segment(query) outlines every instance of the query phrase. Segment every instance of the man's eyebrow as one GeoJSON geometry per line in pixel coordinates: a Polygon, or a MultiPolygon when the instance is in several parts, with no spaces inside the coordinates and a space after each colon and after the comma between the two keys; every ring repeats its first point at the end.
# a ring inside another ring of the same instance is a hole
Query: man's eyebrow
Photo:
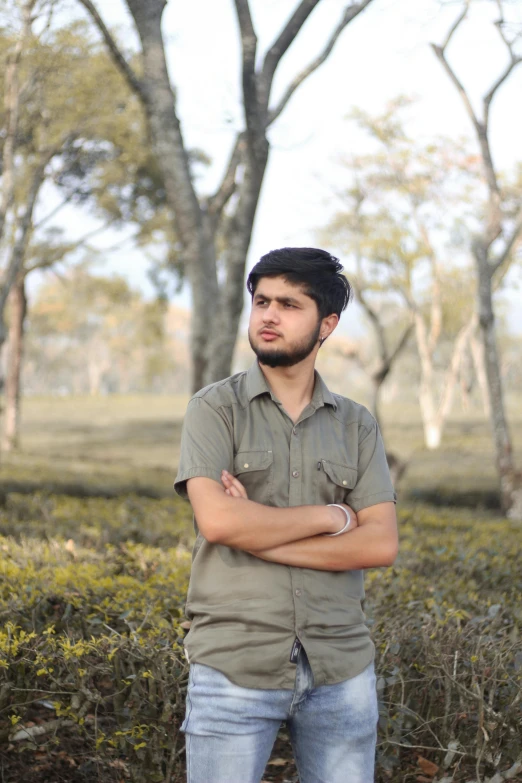
{"type": "MultiPolygon", "coordinates": [[[[274,297],[273,299],[278,302],[284,304],[288,303],[293,304],[302,304],[301,301],[292,297],[274,297]]],[[[258,299],[260,298],[268,302],[272,300],[271,298],[265,295],[261,293],[256,293],[254,299],[258,299]]]]}

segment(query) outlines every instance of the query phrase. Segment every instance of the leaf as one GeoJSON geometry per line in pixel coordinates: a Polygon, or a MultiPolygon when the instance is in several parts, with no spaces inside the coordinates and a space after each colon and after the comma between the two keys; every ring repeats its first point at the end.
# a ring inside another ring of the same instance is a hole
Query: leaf
{"type": "Polygon", "coordinates": [[[419,766],[425,775],[432,777],[436,775],[439,770],[439,766],[421,756],[418,756],[417,762],[419,766]]]}

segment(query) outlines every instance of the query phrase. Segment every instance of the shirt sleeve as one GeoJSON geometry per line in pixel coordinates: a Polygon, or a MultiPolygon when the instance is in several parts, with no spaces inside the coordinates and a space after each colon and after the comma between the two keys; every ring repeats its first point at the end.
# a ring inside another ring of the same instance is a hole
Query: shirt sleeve
{"type": "Polygon", "coordinates": [[[221,470],[233,471],[233,437],[231,425],[222,409],[216,410],[201,397],[195,397],[189,402],[183,423],[181,439],[180,458],[177,476],[174,482],[174,488],[177,494],[188,501],[186,485],[188,479],[196,477],[208,477],[221,483],[221,470]]]}
{"type": "Polygon", "coordinates": [[[383,441],[377,422],[374,419],[371,428],[367,431],[359,445],[358,472],[358,478],[354,487],[347,496],[346,502],[356,513],[362,509],[383,502],[396,502],[396,494],[392,483],[383,441]]]}

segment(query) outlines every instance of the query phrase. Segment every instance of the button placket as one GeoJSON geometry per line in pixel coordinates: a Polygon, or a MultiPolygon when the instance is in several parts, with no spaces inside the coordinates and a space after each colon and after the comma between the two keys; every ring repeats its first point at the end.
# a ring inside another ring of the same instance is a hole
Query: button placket
{"type": "MultiPolygon", "coordinates": [[[[289,506],[296,506],[303,505],[303,475],[302,438],[298,437],[299,431],[299,424],[293,426],[290,436],[289,443],[289,506]]],[[[302,629],[306,627],[306,612],[305,593],[303,579],[303,569],[290,567],[295,624],[294,629],[296,634],[303,642],[302,629]]]]}

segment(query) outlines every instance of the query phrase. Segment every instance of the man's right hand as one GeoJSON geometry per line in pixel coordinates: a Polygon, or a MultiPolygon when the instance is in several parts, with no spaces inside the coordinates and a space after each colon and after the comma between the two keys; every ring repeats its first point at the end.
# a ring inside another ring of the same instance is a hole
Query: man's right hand
{"type": "MultiPolygon", "coordinates": [[[[238,479],[224,469],[222,472],[222,483],[225,488],[225,493],[232,497],[248,499],[248,496],[244,487],[238,479]]],[[[324,532],[335,533],[343,529],[346,523],[346,519],[344,513],[333,505],[330,509],[332,513],[331,516],[332,529],[324,532]]],[[[348,532],[357,527],[358,523],[356,513],[348,505],[340,504],[345,508],[350,517],[350,524],[345,532],[348,532]]]]}

